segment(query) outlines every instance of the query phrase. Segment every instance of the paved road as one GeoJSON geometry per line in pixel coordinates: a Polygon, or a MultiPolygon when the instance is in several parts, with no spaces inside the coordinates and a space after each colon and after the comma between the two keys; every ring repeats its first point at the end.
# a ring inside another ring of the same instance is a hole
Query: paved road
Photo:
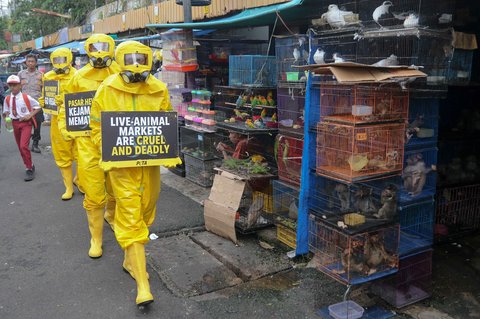
{"type": "MultiPolygon", "coordinates": [[[[157,276],[151,276],[151,285],[156,301],[148,311],[138,311],[134,305],[136,292],[134,281],[122,271],[123,252],[117,244],[111,231],[105,226],[104,256],[96,261],[87,256],[89,238],[86,217],[82,207],[82,196],[76,194],[72,200],[64,202],[59,199],[63,189],[60,179],[60,174],[53,162],[52,154],[45,148],[49,143],[49,128],[42,129],[42,154],[32,154],[37,170],[35,181],[27,183],[23,181],[23,165],[12,134],[7,132],[3,126],[0,138],[0,291],[0,319],[19,318],[60,318],[134,318],[148,312],[150,318],[203,318],[202,312],[193,301],[176,298],[165,288],[157,276]]],[[[166,209],[161,208],[178,201],[183,209],[178,218],[165,223],[166,230],[197,225],[202,224],[201,207],[192,207],[192,203],[174,190],[165,188],[163,194],[170,198],[159,209],[159,221],[167,219],[165,214],[174,213],[172,208],[166,209]],[[186,212],[195,213],[196,218],[187,218],[186,212]]],[[[156,224],[154,228],[159,232],[161,227],[156,224]]]]}

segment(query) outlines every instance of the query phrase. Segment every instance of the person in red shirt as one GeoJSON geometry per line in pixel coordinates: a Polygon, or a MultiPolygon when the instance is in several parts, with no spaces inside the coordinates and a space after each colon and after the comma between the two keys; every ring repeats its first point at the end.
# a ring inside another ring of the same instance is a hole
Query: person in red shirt
{"type": "Polygon", "coordinates": [[[248,143],[248,137],[242,134],[236,132],[230,131],[229,136],[229,140],[234,144],[234,148],[222,142],[218,143],[216,147],[218,151],[222,152],[224,159],[228,159],[231,157],[237,159],[245,159],[249,157],[247,149],[248,143]],[[231,155],[228,154],[231,153],[231,155]]]}
{"type": "Polygon", "coordinates": [[[32,162],[29,146],[29,141],[31,136],[32,126],[36,127],[35,116],[40,110],[40,106],[38,102],[30,96],[21,92],[22,86],[19,76],[12,75],[7,79],[7,83],[11,91],[11,94],[5,98],[3,106],[3,116],[12,119],[13,131],[17,145],[26,168],[26,175],[24,179],[26,181],[30,181],[34,179],[35,168],[32,162]]]}

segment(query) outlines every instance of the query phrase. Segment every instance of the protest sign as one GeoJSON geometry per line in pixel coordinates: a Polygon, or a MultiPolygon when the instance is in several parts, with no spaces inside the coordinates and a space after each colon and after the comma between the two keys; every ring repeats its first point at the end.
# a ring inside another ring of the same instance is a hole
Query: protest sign
{"type": "Polygon", "coordinates": [[[147,111],[134,111],[132,112],[101,112],[102,156],[102,161],[101,165],[105,170],[114,167],[128,167],[151,166],[165,165],[174,159],[178,160],[178,133],[177,112],[147,111]]]}
{"type": "Polygon", "coordinates": [[[90,111],[92,102],[96,91],[89,91],[85,92],[82,92],[70,94],[65,94],[64,102],[65,108],[66,127],[68,132],[73,136],[85,136],[90,135],[90,111]]]}
{"type": "Polygon", "coordinates": [[[43,91],[44,103],[44,107],[43,109],[45,113],[57,115],[58,111],[57,106],[55,102],[55,96],[59,94],[59,90],[58,81],[54,80],[48,80],[43,82],[43,91]]]}

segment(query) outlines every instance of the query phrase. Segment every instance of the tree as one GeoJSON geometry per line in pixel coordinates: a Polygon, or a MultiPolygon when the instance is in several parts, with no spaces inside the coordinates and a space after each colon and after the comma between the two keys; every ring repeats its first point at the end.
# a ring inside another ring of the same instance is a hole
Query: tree
{"type": "MultiPolygon", "coordinates": [[[[86,16],[91,10],[95,9],[95,5],[94,1],[88,0],[65,0],[61,1],[53,0],[11,0],[9,4],[12,9],[11,20],[11,26],[10,30],[14,33],[18,33],[22,35],[22,41],[27,41],[35,38],[53,33],[65,27],[70,27],[82,24],[86,16]],[[32,7],[71,15],[71,19],[36,13],[31,11],[32,7]]],[[[103,5],[106,0],[98,0],[96,5],[103,5]]]]}

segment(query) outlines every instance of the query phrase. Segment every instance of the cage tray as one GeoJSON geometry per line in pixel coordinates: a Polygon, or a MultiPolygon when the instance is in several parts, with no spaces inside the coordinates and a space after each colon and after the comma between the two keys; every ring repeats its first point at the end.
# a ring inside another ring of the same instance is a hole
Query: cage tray
{"type": "Polygon", "coordinates": [[[343,270],[343,265],[339,262],[319,267],[318,269],[327,275],[339,281],[344,284],[355,285],[361,284],[382,278],[398,272],[398,268],[391,268],[381,271],[376,272],[370,275],[361,277],[356,277],[351,280],[348,280],[348,272],[342,273],[338,273],[343,270]]]}
{"type": "MultiPolygon", "coordinates": [[[[328,218],[321,218],[321,220],[330,226],[332,226],[337,229],[341,230],[342,233],[350,235],[354,235],[365,232],[369,232],[373,231],[378,228],[378,229],[382,229],[391,225],[395,225],[395,222],[384,219],[379,219],[366,217],[366,223],[360,224],[353,226],[348,226],[347,228],[343,229],[338,226],[337,222],[344,222],[343,217],[343,213],[340,217],[338,214],[333,216],[325,216],[328,218]]],[[[314,214],[317,216],[319,214],[314,214]]]]}
{"type": "Polygon", "coordinates": [[[250,128],[246,127],[244,122],[227,123],[223,122],[217,122],[217,127],[218,127],[244,134],[262,134],[277,133],[279,129],[275,128],[250,128]]]}

